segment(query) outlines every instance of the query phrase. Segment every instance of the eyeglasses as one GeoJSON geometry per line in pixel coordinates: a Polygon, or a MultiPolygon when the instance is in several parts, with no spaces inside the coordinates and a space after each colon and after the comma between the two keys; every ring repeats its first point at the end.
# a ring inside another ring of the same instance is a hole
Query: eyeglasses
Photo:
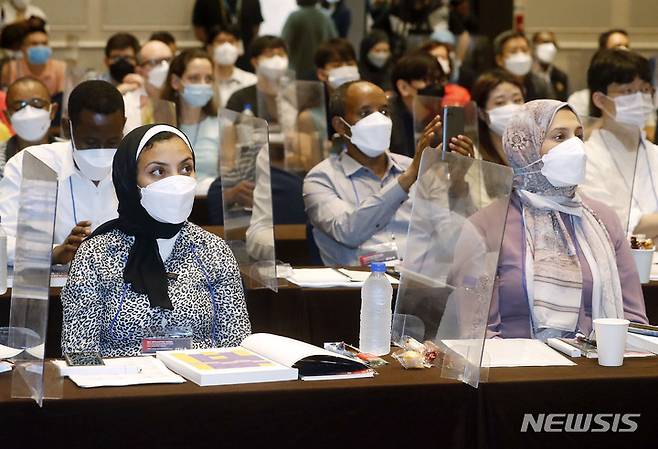
{"type": "Polygon", "coordinates": [[[49,100],[45,100],[41,98],[35,98],[37,97],[25,100],[18,100],[13,102],[9,105],[11,110],[15,112],[19,111],[29,105],[35,108],[41,109],[45,109],[51,104],[49,100]]]}
{"type": "Polygon", "coordinates": [[[629,87],[617,90],[612,91],[608,91],[608,95],[610,96],[631,95],[639,92],[643,94],[648,94],[653,95],[656,90],[653,86],[644,86],[638,89],[629,87]]]}
{"type": "Polygon", "coordinates": [[[156,59],[151,59],[143,61],[139,64],[143,67],[154,67],[161,64],[163,62],[170,62],[172,58],[160,58],[156,59]]]}
{"type": "Polygon", "coordinates": [[[116,57],[109,58],[110,64],[113,64],[122,60],[124,60],[132,64],[136,64],[136,58],[131,56],[114,56],[116,57]]]}

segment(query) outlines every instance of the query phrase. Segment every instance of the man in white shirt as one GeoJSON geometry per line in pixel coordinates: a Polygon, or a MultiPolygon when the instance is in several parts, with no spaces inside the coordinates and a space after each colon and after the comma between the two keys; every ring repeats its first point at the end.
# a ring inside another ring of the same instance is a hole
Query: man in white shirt
{"type": "Polygon", "coordinates": [[[619,217],[624,229],[653,238],[658,236],[658,153],[658,147],[646,139],[644,128],[653,111],[653,97],[652,74],[648,60],[636,53],[627,50],[608,49],[597,52],[588,70],[588,85],[592,95],[592,104],[601,116],[600,127],[593,130],[585,145],[588,158],[586,182],[579,187],[583,193],[612,207],[619,217]]]}
{"type": "MultiPolygon", "coordinates": [[[[628,33],[622,29],[611,29],[600,34],[598,41],[599,45],[598,50],[611,49],[621,49],[628,50],[630,47],[630,39],[628,33]]],[[[583,89],[574,92],[568,97],[567,101],[575,110],[579,116],[586,116],[590,115],[590,89],[583,89]]]]}
{"type": "Polygon", "coordinates": [[[53,264],[66,264],[72,260],[79,245],[94,229],[106,221],[117,217],[117,201],[111,175],[112,160],[122,136],[122,132],[125,121],[123,100],[118,90],[105,81],[94,80],[81,83],[71,92],[68,102],[69,119],[63,119],[64,130],[70,129],[71,141],[29,147],[15,155],[7,163],[4,176],[0,183],[0,215],[7,240],[9,263],[13,264],[14,258],[21,184],[23,155],[28,152],[43,162],[57,173],[58,183],[56,218],[52,257],[53,264]]]}
{"type": "Polygon", "coordinates": [[[224,26],[217,26],[208,31],[208,40],[206,46],[207,51],[215,63],[215,78],[218,84],[219,92],[219,106],[223,108],[226,104],[233,93],[243,88],[250,86],[255,85],[257,81],[257,76],[253,73],[242,70],[234,65],[239,57],[244,51],[242,43],[239,38],[239,31],[237,27],[233,25],[228,25],[224,26]]]}
{"type": "Polygon", "coordinates": [[[138,55],[138,63],[134,74],[128,74],[117,88],[124,95],[126,122],[124,133],[126,134],[135,128],[143,124],[141,113],[143,105],[142,97],[147,97],[152,100],[159,100],[167,75],[173,54],[169,46],[160,41],[153,40],[145,43],[141,48],[138,55]]]}

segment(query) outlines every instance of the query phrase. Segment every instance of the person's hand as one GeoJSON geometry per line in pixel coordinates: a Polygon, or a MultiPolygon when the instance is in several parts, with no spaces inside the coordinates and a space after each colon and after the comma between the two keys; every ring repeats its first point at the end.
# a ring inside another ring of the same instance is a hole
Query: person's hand
{"type": "Polygon", "coordinates": [[[79,246],[85,238],[91,234],[91,221],[81,221],[72,229],[70,233],[61,245],[56,246],[53,250],[52,255],[52,264],[66,264],[72,261],[79,246]]]}
{"type": "Polygon", "coordinates": [[[224,200],[230,205],[234,204],[238,204],[244,207],[253,207],[253,193],[255,185],[252,181],[243,180],[233,187],[227,190],[224,200]]]}
{"type": "Polygon", "coordinates": [[[462,135],[458,135],[457,137],[453,137],[449,143],[449,150],[456,153],[469,157],[474,157],[475,151],[474,145],[472,141],[468,136],[462,135]]]}
{"type": "Polygon", "coordinates": [[[397,179],[403,189],[404,189],[407,193],[417,178],[422,155],[426,148],[429,148],[430,144],[435,137],[440,134],[442,124],[440,115],[437,115],[425,128],[417,144],[415,154],[412,162],[408,169],[397,179]]]}
{"type": "Polygon", "coordinates": [[[145,82],[144,78],[140,75],[132,73],[125,76],[122,81],[117,87],[120,93],[124,94],[128,92],[136,90],[142,86],[143,86],[145,82]]]}

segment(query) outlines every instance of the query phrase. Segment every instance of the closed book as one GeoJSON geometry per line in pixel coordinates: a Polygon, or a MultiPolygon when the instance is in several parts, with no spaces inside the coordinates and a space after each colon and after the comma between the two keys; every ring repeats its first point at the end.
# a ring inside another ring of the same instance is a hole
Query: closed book
{"type": "Polygon", "coordinates": [[[299,377],[297,369],[284,366],[242,347],[233,347],[231,348],[219,348],[165,351],[157,353],[157,358],[163,362],[169,369],[201,386],[242,384],[249,383],[295,380],[299,377]]]}

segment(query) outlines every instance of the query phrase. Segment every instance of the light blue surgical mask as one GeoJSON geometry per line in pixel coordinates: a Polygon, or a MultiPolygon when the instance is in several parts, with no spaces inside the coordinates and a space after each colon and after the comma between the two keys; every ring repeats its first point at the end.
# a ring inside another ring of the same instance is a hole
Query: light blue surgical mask
{"type": "Polygon", "coordinates": [[[27,48],[27,56],[29,64],[39,65],[46,64],[49,59],[52,55],[52,49],[45,45],[37,45],[27,48]]]}
{"type": "Polygon", "coordinates": [[[211,85],[207,84],[202,84],[192,84],[184,85],[182,93],[183,100],[189,105],[193,107],[203,107],[208,103],[213,96],[213,89],[211,85]]]}

